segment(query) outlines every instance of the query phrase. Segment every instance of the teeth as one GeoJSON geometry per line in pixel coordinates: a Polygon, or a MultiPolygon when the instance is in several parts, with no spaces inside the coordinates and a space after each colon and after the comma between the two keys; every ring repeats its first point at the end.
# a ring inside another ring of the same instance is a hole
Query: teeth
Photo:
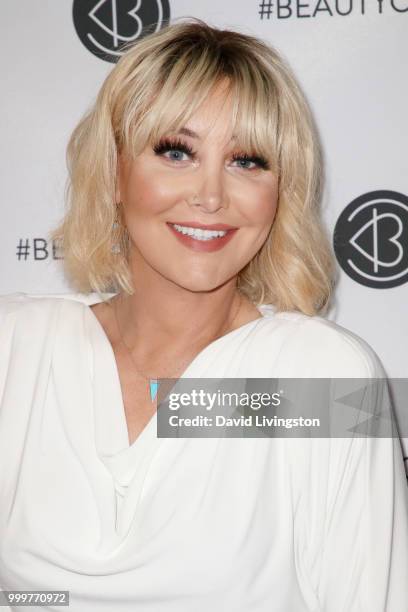
{"type": "Polygon", "coordinates": [[[182,234],[190,236],[196,239],[205,241],[220,237],[226,235],[227,231],[219,231],[200,229],[183,226],[176,224],[172,224],[173,227],[182,234]]]}

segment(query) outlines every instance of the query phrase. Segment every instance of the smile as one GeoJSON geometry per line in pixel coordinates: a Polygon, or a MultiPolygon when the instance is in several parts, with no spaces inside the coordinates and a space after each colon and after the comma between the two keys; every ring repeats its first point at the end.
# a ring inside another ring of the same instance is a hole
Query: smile
{"type": "Polygon", "coordinates": [[[239,229],[231,227],[227,229],[208,229],[193,227],[176,223],[167,222],[167,226],[180,243],[191,250],[198,252],[212,252],[223,248],[232,238],[239,229]]]}
{"type": "Polygon", "coordinates": [[[175,224],[171,224],[174,229],[184,235],[190,236],[197,240],[205,241],[210,240],[224,236],[227,234],[227,231],[215,230],[209,230],[198,228],[194,228],[186,226],[175,224]]]}

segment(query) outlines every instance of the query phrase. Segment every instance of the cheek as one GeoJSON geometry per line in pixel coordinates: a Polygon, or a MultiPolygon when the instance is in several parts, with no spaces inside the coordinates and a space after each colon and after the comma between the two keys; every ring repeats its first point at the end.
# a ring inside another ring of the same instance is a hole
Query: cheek
{"type": "Polygon", "coordinates": [[[266,233],[276,214],[278,199],[278,193],[277,184],[274,182],[268,185],[256,185],[252,189],[242,190],[240,194],[240,200],[242,209],[247,217],[248,224],[257,227],[264,226],[266,233]]]}
{"type": "Polygon", "coordinates": [[[156,215],[169,209],[180,199],[180,186],[178,182],[157,172],[144,172],[134,172],[127,183],[126,190],[126,208],[129,215],[134,215],[146,217],[156,215]]]}
{"type": "Polygon", "coordinates": [[[261,221],[265,224],[271,224],[275,218],[277,207],[277,195],[274,191],[273,193],[268,193],[262,201],[260,207],[259,214],[261,221]]]}

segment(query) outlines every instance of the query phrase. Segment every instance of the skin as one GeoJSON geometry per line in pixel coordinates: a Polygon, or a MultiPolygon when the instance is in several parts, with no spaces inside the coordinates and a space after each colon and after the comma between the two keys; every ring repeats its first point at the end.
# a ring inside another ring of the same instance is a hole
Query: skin
{"type": "MultiPolygon", "coordinates": [[[[132,243],[130,263],[135,289],[134,295],[121,294],[112,299],[123,338],[130,349],[135,364],[147,375],[155,372],[158,377],[179,375],[198,352],[216,338],[262,315],[246,298],[241,304],[236,289],[237,274],[257,253],[266,240],[276,214],[279,180],[272,170],[259,168],[252,162],[243,164],[230,158],[237,149],[232,137],[230,100],[220,85],[183,127],[197,133],[196,137],[180,135],[180,139],[196,152],[195,160],[185,153],[167,152],[158,156],[149,145],[134,161],[123,155],[119,157],[116,202],[122,202],[124,218],[132,243]],[[168,221],[197,221],[204,224],[223,223],[239,228],[231,240],[220,250],[213,252],[196,252],[180,243],[166,225],[168,221]],[[195,195],[198,202],[201,206],[191,206],[195,195]]],[[[132,364],[126,365],[118,328],[109,307],[99,304],[92,307],[104,328],[114,348],[119,367],[132,369],[132,364]]]]}

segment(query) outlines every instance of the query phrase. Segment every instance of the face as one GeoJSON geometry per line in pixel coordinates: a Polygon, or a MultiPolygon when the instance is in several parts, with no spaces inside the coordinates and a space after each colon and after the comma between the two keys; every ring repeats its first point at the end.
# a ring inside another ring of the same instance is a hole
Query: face
{"type": "Polygon", "coordinates": [[[264,244],[273,222],[277,207],[278,179],[265,160],[253,152],[239,150],[235,144],[230,122],[231,104],[224,90],[218,87],[178,133],[169,133],[159,142],[149,146],[134,160],[121,156],[118,163],[117,200],[122,202],[124,218],[131,241],[131,269],[136,279],[150,275],[190,291],[209,291],[234,280],[238,273],[254,256],[264,244]]]}

